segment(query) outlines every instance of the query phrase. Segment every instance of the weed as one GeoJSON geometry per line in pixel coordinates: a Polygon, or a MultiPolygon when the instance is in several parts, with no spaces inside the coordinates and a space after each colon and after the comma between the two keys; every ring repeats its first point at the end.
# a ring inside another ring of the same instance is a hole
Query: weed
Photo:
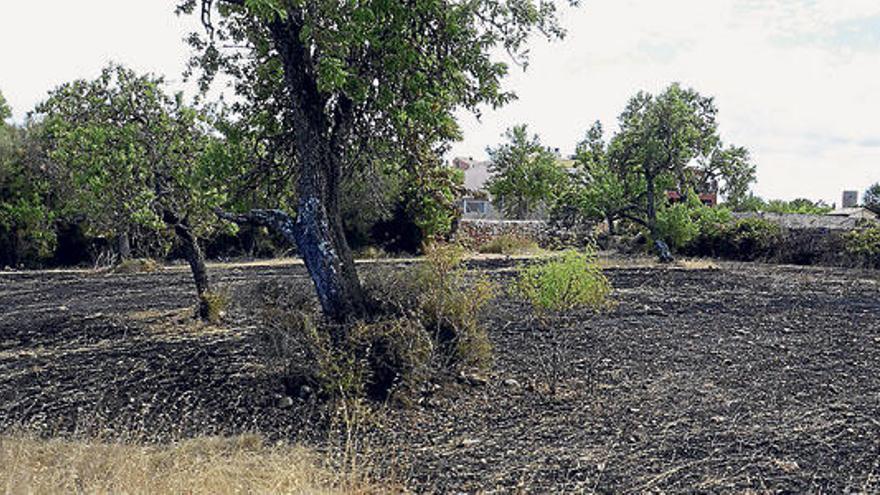
{"type": "Polygon", "coordinates": [[[121,274],[151,273],[162,269],[161,265],[155,260],[147,258],[138,258],[134,259],[123,260],[112,269],[112,273],[121,274]]]}
{"type": "Polygon", "coordinates": [[[202,294],[200,298],[199,309],[199,314],[204,320],[214,324],[218,324],[226,316],[226,312],[230,302],[230,297],[228,293],[224,291],[210,291],[202,294]]]}

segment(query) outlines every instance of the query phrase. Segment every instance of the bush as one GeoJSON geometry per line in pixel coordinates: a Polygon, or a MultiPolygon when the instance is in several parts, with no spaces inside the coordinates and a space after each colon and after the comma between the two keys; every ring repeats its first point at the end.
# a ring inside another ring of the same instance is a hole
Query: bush
{"type": "Polygon", "coordinates": [[[880,227],[874,226],[852,231],[843,235],[845,249],[847,253],[859,259],[864,265],[872,267],[880,267],[880,227]]]}
{"type": "Polygon", "coordinates": [[[611,286],[598,264],[594,251],[577,252],[569,250],[554,259],[524,268],[520,272],[515,289],[517,293],[528,301],[540,312],[561,312],[581,308],[587,308],[598,311],[608,308],[611,304],[609,297],[611,286]]]}
{"type": "Polygon", "coordinates": [[[480,322],[480,315],[487,304],[494,296],[494,287],[487,279],[481,278],[471,281],[467,280],[463,261],[465,250],[459,246],[447,244],[432,244],[425,248],[426,256],[424,261],[407,270],[398,271],[385,280],[369,282],[370,291],[375,299],[384,307],[384,311],[405,315],[413,315],[420,320],[437,344],[445,367],[453,366],[484,369],[491,364],[491,347],[487,333],[480,322]]]}
{"type": "Polygon", "coordinates": [[[691,208],[685,203],[679,203],[660,209],[657,214],[656,225],[658,238],[666,242],[673,250],[679,250],[692,242],[699,235],[699,227],[691,217],[691,208]]]}
{"type": "Polygon", "coordinates": [[[225,315],[230,302],[230,298],[228,293],[221,291],[206,292],[201,295],[199,313],[208,322],[216,324],[220,322],[225,315]]]}
{"type": "Polygon", "coordinates": [[[264,312],[260,343],[270,369],[284,377],[290,394],[298,394],[306,385],[327,398],[349,398],[365,396],[381,400],[392,398],[406,401],[431,375],[460,368],[484,368],[491,364],[491,344],[478,316],[493,295],[493,287],[485,280],[466,280],[461,248],[440,245],[427,248],[426,260],[403,270],[387,271],[378,266],[365,281],[366,288],[377,304],[374,319],[343,325],[334,324],[319,318],[315,301],[291,287],[266,286],[260,290],[264,312]]]}
{"type": "Polygon", "coordinates": [[[509,234],[505,234],[494,238],[479,247],[478,252],[486,254],[496,254],[511,255],[533,253],[540,250],[539,246],[534,240],[524,236],[509,234]]]}
{"type": "Polygon", "coordinates": [[[779,225],[768,220],[757,218],[744,218],[736,221],[727,236],[727,252],[737,259],[752,261],[762,258],[770,257],[776,250],[782,239],[782,230],[779,225]]]}

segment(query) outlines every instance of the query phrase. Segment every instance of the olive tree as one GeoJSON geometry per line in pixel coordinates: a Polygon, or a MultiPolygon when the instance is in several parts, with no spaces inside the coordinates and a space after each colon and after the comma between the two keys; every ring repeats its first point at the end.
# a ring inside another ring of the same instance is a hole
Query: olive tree
{"type": "Polygon", "coordinates": [[[429,0],[356,2],[272,0],[181,0],[177,11],[187,13],[199,11],[209,36],[191,39],[197,51],[195,63],[208,81],[220,71],[240,82],[239,89],[268,80],[285,107],[284,129],[289,132],[288,150],[297,163],[295,219],[278,210],[254,212],[249,216],[273,226],[295,242],[314,283],[324,314],[338,321],[349,320],[366,314],[367,303],[344,235],[339,205],[343,175],[368,166],[377,154],[392,153],[417,176],[430,169],[439,154],[448,141],[460,135],[453,113],[462,107],[476,112],[481,105],[500,106],[513,97],[500,87],[508,65],[492,58],[499,46],[524,63],[526,40],[536,31],[550,37],[562,36],[553,2],[486,0],[455,2],[429,0]]]}

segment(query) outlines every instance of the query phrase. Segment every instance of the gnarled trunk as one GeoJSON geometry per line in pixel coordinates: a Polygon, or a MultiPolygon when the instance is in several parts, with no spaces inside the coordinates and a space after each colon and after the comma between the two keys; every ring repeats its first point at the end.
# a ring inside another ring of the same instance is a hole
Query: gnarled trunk
{"type": "Polygon", "coordinates": [[[353,109],[338,102],[332,118],[327,114],[328,100],[318,89],[311,55],[300,38],[302,28],[301,21],[293,12],[285,19],[276,21],[271,26],[272,38],[280,56],[293,105],[295,143],[300,175],[297,183],[298,203],[294,235],[297,246],[312,279],[324,314],[337,321],[347,321],[363,316],[366,311],[366,299],[356,272],[353,256],[344,236],[338,203],[342,153],[341,147],[353,109]]]}

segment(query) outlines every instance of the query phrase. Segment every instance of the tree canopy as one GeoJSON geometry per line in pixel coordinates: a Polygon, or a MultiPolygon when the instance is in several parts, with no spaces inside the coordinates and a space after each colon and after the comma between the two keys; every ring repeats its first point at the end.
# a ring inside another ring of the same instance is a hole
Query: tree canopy
{"type": "Polygon", "coordinates": [[[527,125],[519,125],[508,129],[504,136],[508,141],[495,148],[487,149],[490,159],[489,171],[493,174],[488,183],[488,190],[494,201],[510,219],[526,219],[543,208],[550,207],[556,195],[562,191],[566,173],[559,163],[556,154],[543,146],[538,135],[529,135],[527,125]]]}

